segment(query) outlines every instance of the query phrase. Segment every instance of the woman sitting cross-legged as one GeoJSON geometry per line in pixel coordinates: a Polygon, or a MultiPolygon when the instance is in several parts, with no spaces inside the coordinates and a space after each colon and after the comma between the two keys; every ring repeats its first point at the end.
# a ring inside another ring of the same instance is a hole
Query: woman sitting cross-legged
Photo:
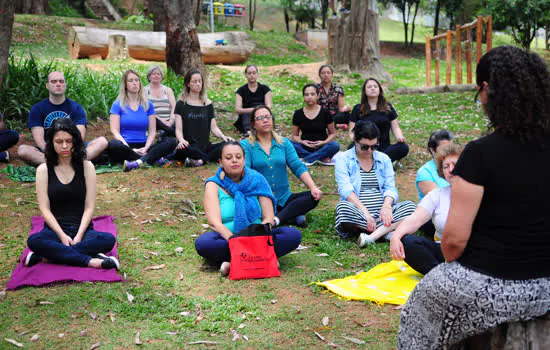
{"type": "MultiPolygon", "coordinates": [[[[431,191],[421,200],[413,214],[407,217],[396,229],[390,240],[390,251],[391,255],[394,260],[404,260],[410,266],[417,271],[423,274],[427,274],[432,268],[445,261],[440,246],[441,235],[446,222],[449,210],[451,198],[451,186],[446,186],[441,188],[437,188],[431,191]],[[421,226],[431,220],[435,226],[435,234],[434,241],[419,236],[413,235],[421,226]]],[[[438,176],[440,176],[450,183],[454,176],[452,172],[461,152],[461,148],[457,145],[453,144],[446,144],[439,147],[435,157],[435,162],[437,169],[438,176]]]]}
{"type": "MultiPolygon", "coordinates": [[[[230,254],[228,240],[231,236],[252,224],[271,224],[273,220],[275,199],[267,182],[263,176],[254,170],[245,166],[245,158],[244,151],[241,145],[233,140],[224,144],[221,149],[220,167],[215,175],[206,181],[205,190],[204,206],[207,219],[213,231],[205,233],[197,238],[195,245],[198,254],[214,264],[221,264],[220,272],[225,276],[229,275],[230,263],[230,254]]],[[[301,234],[298,229],[290,227],[273,228],[272,233],[276,235],[275,246],[275,252],[278,257],[285,255],[297,248],[301,241],[301,234]]]]}
{"type": "Polygon", "coordinates": [[[383,236],[396,229],[401,221],[414,212],[416,205],[410,201],[397,202],[398,194],[395,184],[394,170],[390,158],[385,154],[378,151],[380,132],[374,123],[367,121],[359,121],[354,127],[354,147],[337,157],[335,167],[335,175],[341,200],[336,207],[336,229],[344,239],[349,235],[359,235],[357,244],[361,247],[374,242],[383,236]]]}
{"type": "Polygon", "coordinates": [[[212,101],[207,98],[203,79],[199,70],[192,69],[187,72],[184,79],[184,87],[175,108],[176,131],[176,137],[178,141],[177,151],[169,158],[174,161],[184,161],[186,167],[201,166],[209,162],[214,162],[219,159],[219,149],[223,143],[212,144],[209,139],[211,133],[223,141],[233,141],[232,138],[224,135],[217,125],[212,101]]]}
{"type": "Polygon", "coordinates": [[[110,128],[114,139],[110,141],[108,151],[112,162],[124,162],[124,171],[130,171],[141,167],[142,163],[163,165],[164,161],[163,157],[172,152],[178,143],[171,137],[162,137],[155,144],[157,118],[152,104],[143,92],[142,84],[138,73],[132,70],[127,70],[122,77],[119,94],[110,111],[110,128]]]}
{"type": "Polygon", "coordinates": [[[251,116],[252,135],[247,139],[242,140],[241,144],[245,150],[247,166],[256,170],[266,178],[277,201],[274,221],[275,226],[287,224],[295,224],[299,226],[306,226],[305,214],[315,208],[323,194],[315,184],[309,173],[307,168],[300,160],[292,144],[288,139],[280,137],[274,130],[274,118],[268,106],[258,106],[252,111],[251,116]],[[287,170],[287,165],[295,175],[311,190],[298,193],[291,193],[287,170]]]}
{"type": "Polygon", "coordinates": [[[338,143],[334,140],[336,133],[332,117],[328,111],[317,104],[319,93],[317,86],[314,84],[308,84],[303,89],[303,93],[304,101],[306,105],[302,108],[295,111],[292,120],[293,145],[297,153],[308,166],[313,164],[319,161],[323,164],[332,165],[331,160],[334,155],[339,151],[340,147],[338,143]]]}
{"type": "Polygon", "coordinates": [[[36,173],[36,189],[39,208],[45,223],[43,230],[30,236],[27,241],[28,246],[31,251],[25,259],[24,264],[31,267],[44,259],[52,263],[76,266],[108,269],[113,268],[119,269],[120,265],[116,257],[108,257],[103,254],[111,251],[116,242],[115,237],[109,233],[99,232],[92,229],[90,225],[94,210],[96,197],[96,176],[94,166],[90,161],[85,161],[86,153],[81,135],[75,124],[69,118],[61,118],[54,121],[47,130],[45,139],[46,143],[45,150],[46,163],[39,166],[36,173]]]}

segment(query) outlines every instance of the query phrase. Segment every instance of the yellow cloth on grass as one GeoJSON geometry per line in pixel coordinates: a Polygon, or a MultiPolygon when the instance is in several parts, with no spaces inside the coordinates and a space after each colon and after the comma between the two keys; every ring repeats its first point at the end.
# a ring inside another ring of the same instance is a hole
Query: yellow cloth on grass
{"type": "Polygon", "coordinates": [[[410,294],[423,276],[423,275],[413,269],[404,262],[392,260],[392,261],[378,265],[366,272],[362,272],[356,275],[340,279],[331,280],[323,282],[318,282],[315,284],[323,286],[340,296],[347,299],[356,300],[369,300],[378,303],[386,303],[400,305],[405,304],[410,294]]]}

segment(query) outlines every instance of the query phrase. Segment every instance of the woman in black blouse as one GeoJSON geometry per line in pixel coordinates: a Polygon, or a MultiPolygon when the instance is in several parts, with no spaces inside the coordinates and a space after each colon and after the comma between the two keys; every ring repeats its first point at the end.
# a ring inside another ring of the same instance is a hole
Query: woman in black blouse
{"type": "Polygon", "coordinates": [[[490,134],[468,144],[455,166],[449,214],[444,230],[441,246],[446,262],[431,270],[415,288],[402,312],[399,331],[399,349],[434,349],[449,348],[466,338],[506,322],[534,318],[547,313],[550,309],[550,219],[548,212],[550,157],[550,75],[545,62],[538,56],[511,46],[502,46],[493,49],[484,55],[477,65],[476,76],[479,100],[489,120],[490,134]]]}
{"type": "MultiPolygon", "coordinates": [[[[407,156],[409,149],[402,131],[399,125],[397,113],[391,104],[386,101],[383,89],[379,82],[373,78],[369,78],[364,83],[362,89],[361,103],[354,106],[350,119],[349,127],[350,129],[350,137],[353,141],[353,129],[356,123],[360,120],[367,120],[376,124],[380,131],[380,145],[379,150],[388,155],[393,162],[398,161],[407,156]],[[397,140],[395,144],[390,144],[390,129],[397,140]]],[[[353,147],[352,143],[349,148],[353,147]]]]}

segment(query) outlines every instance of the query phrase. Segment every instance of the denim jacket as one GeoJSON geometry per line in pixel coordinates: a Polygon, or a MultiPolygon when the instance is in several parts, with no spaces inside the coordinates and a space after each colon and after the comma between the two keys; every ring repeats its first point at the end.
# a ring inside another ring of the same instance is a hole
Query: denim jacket
{"type": "MultiPolygon", "coordinates": [[[[335,176],[338,186],[338,190],[341,200],[346,200],[353,191],[359,198],[361,186],[360,164],[356,154],[355,146],[337,157],[335,165],[335,176]]],[[[392,163],[389,157],[385,154],[376,150],[373,154],[374,162],[374,169],[379,185],[379,189],[384,197],[389,196],[394,199],[394,205],[398,200],[398,192],[395,186],[395,178],[392,163]]]]}

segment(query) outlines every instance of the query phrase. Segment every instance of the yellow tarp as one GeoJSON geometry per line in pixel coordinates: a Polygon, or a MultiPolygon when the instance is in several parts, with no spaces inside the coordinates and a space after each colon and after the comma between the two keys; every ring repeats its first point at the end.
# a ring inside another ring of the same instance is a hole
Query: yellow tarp
{"type": "Polygon", "coordinates": [[[402,261],[393,261],[380,264],[366,272],[362,272],[356,275],[340,279],[331,280],[323,282],[317,282],[316,284],[323,286],[340,296],[347,299],[354,300],[369,300],[378,303],[386,303],[400,305],[405,304],[410,294],[423,276],[423,275],[414,270],[402,261]]]}

